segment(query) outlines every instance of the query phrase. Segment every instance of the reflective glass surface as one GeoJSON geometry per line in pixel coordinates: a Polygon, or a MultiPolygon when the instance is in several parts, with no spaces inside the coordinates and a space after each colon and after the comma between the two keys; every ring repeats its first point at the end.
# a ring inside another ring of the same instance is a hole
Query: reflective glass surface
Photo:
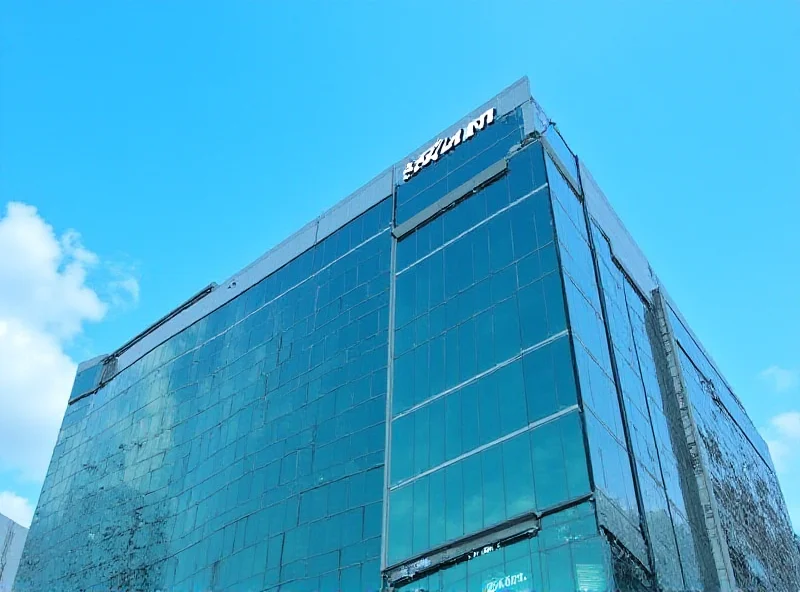
{"type": "Polygon", "coordinates": [[[380,589],[380,566],[391,243],[389,228],[392,204],[386,200],[232,301],[147,354],[96,393],[69,406],[34,521],[16,589],[22,591],[128,590],[169,591],[290,589],[294,591],[380,589]]]}
{"type": "Polygon", "coordinates": [[[577,186],[579,178],[577,159],[566,143],[561,135],[554,125],[550,124],[544,132],[544,136],[555,154],[565,168],[567,174],[577,186]]]}
{"type": "Polygon", "coordinates": [[[673,522],[683,525],[687,523],[684,496],[680,480],[677,476],[677,463],[666,418],[646,326],[646,305],[612,257],[609,242],[593,222],[592,231],[606,313],[628,427],[632,444],[644,513],[647,535],[656,569],[656,580],[661,588],[668,591],[699,590],[703,588],[694,546],[690,536],[688,542],[678,539],[673,522]],[[668,489],[665,480],[665,475],[673,478],[668,489]],[[668,464],[666,471],[661,467],[668,464]]]}
{"type": "Polygon", "coordinates": [[[485,374],[464,386],[448,392],[394,419],[392,433],[392,450],[402,452],[394,457],[391,469],[391,484],[396,484],[460,456],[576,404],[577,398],[568,338],[563,336],[485,374]]]}
{"type": "Polygon", "coordinates": [[[724,530],[736,582],[742,590],[794,591],[800,581],[800,566],[792,529],[776,475],[751,438],[758,434],[748,433],[749,419],[745,426],[739,425],[740,412],[730,413],[729,405],[738,403],[728,388],[699,349],[688,345],[688,335],[674,314],[671,319],[678,339],[680,364],[700,438],[700,451],[710,479],[720,521],[724,530]],[[691,355],[683,349],[684,342],[691,355]]]}
{"type": "Polygon", "coordinates": [[[76,397],[86,393],[92,390],[98,386],[100,381],[104,366],[101,362],[84,370],[77,373],[70,396],[70,400],[76,397]]]}
{"type": "Polygon", "coordinates": [[[456,462],[441,467],[391,491],[389,499],[390,516],[389,521],[389,563],[393,564],[442,544],[479,531],[530,511],[547,509],[589,493],[589,483],[580,420],[577,410],[565,415],[475,452],[456,462]]]}
{"type": "MultiPolygon", "coordinates": [[[[566,329],[563,298],[552,237],[543,232],[540,238],[531,230],[545,224],[538,219],[550,216],[546,191],[542,190],[473,228],[400,272],[396,284],[396,306],[395,387],[392,404],[394,413],[399,413],[447,389],[452,388],[566,329]]],[[[476,195],[454,209],[455,214],[476,195]]]]}
{"type": "Polygon", "coordinates": [[[718,373],[714,366],[708,359],[677,315],[670,308],[669,312],[671,323],[676,339],[684,351],[701,372],[705,376],[715,384],[715,395],[741,431],[766,464],[773,470],[772,460],[766,443],[747,415],[738,397],[732,392],[724,379],[718,373]]]}
{"type": "Polygon", "coordinates": [[[551,159],[546,156],[546,166],[562,266],[573,342],[583,405],[599,515],[602,524],[617,536],[642,563],[647,564],[647,553],[640,525],[640,518],[630,459],[614,376],[587,225],[582,203],[551,159]]]}
{"type": "Polygon", "coordinates": [[[592,505],[583,504],[541,519],[541,529],[535,537],[511,544],[398,587],[397,592],[414,592],[420,590],[431,592],[537,592],[541,591],[578,592],[609,592],[615,589],[610,567],[610,557],[605,539],[599,535],[592,505]]]}
{"type": "Polygon", "coordinates": [[[390,473],[388,563],[393,564],[530,511],[558,505],[589,492],[570,343],[566,335],[563,293],[555,247],[549,194],[546,187],[542,146],[537,142],[510,157],[508,173],[404,237],[397,244],[390,473]]]}

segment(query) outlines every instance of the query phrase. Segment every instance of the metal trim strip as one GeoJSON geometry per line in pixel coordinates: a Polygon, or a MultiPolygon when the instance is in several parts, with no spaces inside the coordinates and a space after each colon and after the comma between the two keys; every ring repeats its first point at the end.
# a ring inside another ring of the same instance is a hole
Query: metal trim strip
{"type": "Polygon", "coordinates": [[[435,216],[440,212],[453,206],[462,199],[478,191],[504,175],[508,169],[508,162],[507,158],[502,158],[479,173],[458,187],[448,192],[442,197],[413,216],[408,220],[395,227],[392,232],[395,238],[399,240],[435,216]]]}

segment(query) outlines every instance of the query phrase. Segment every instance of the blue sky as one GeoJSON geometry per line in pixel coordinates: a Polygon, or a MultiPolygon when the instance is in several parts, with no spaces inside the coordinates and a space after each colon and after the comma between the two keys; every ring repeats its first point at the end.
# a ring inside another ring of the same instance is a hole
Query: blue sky
{"type": "Polygon", "coordinates": [[[0,509],[24,521],[36,499],[76,362],[113,349],[211,281],[221,281],[446,126],[524,74],[529,76],[534,95],[589,167],[690,322],[772,444],[795,525],[800,526],[800,239],[796,227],[800,178],[800,75],[800,5],[797,1],[545,2],[276,2],[84,2],[40,4],[9,0],[0,9],[0,232],[0,334],[0,347],[15,378],[0,379],[0,401],[21,440],[0,442],[0,509]],[[25,350],[28,365],[9,361],[25,350]]]}

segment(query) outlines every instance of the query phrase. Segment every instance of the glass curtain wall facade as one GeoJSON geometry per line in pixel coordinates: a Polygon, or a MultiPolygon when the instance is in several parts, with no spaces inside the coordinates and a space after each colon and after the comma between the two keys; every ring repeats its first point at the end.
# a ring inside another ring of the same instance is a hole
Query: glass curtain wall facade
{"type": "Polygon", "coordinates": [[[583,166],[538,107],[523,79],[367,186],[371,199],[348,199],[331,224],[326,214],[237,279],[204,294],[114,354],[80,368],[16,581],[18,590],[101,590],[343,592],[380,590],[450,592],[762,590],[796,592],[800,559],[769,452],[736,398],[654,277],[643,276],[630,242],[583,166]],[[224,297],[226,289],[237,293],[218,306],[204,304],[224,297]]]}
{"type": "MultiPolygon", "coordinates": [[[[396,249],[390,439],[388,466],[387,564],[391,567],[448,545],[462,546],[465,540],[487,541],[488,533],[513,523],[518,531],[537,527],[541,515],[567,510],[588,499],[591,491],[571,350],[543,146],[539,140],[522,145],[523,128],[519,109],[503,118],[450,157],[397,188],[397,204],[420,203],[409,215],[442,198],[499,160],[506,164],[505,173],[473,190],[442,213],[436,212],[399,238],[396,249]]],[[[535,571],[520,568],[519,585],[542,589],[567,586],[571,576],[562,568],[576,553],[601,572],[606,564],[595,530],[594,537],[585,533],[553,554],[543,553],[535,571]]],[[[506,560],[532,548],[527,540],[505,550],[506,560]]],[[[442,584],[453,577],[452,587],[470,585],[469,568],[463,577],[442,575],[442,584]]],[[[479,590],[484,577],[473,576],[479,590]]]]}
{"type": "Polygon", "coordinates": [[[91,395],[74,401],[68,408],[40,500],[17,582],[17,590],[155,591],[262,590],[288,586],[293,590],[379,590],[387,372],[391,200],[386,199],[229,303],[149,352],[91,395]]]}

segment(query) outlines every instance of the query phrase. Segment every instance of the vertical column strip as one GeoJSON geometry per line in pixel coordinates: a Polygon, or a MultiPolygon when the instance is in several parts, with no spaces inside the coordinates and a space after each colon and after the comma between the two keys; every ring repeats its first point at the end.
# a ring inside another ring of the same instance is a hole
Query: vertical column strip
{"type": "Polygon", "coordinates": [[[680,364],[675,337],[667,315],[665,302],[660,290],[653,290],[653,300],[661,343],[665,355],[668,373],[668,386],[679,407],[681,423],[693,470],[707,533],[714,561],[714,567],[721,592],[733,592],[737,590],[726,537],[720,522],[716,502],[709,477],[700,452],[698,432],[680,364]]]}
{"type": "Polygon", "coordinates": [[[623,432],[628,453],[636,500],[639,513],[640,527],[645,543],[651,575],[655,573],[655,558],[649,532],[639,476],[633,443],[616,357],[615,349],[611,332],[602,281],[593,234],[591,228],[591,222],[583,193],[580,172],[576,156],[576,166],[578,170],[581,208],[586,226],[589,249],[591,255],[605,335],[609,352],[609,356],[623,427],[623,432]]]}
{"type": "MultiPolygon", "coordinates": [[[[396,295],[396,253],[398,240],[394,237],[394,233],[390,233],[391,247],[389,278],[390,285],[389,300],[389,307],[387,361],[387,387],[386,394],[384,475],[382,517],[381,558],[380,563],[382,572],[386,569],[388,553],[387,549],[389,533],[389,491],[391,472],[391,441],[392,419],[394,346],[396,295]]],[[[392,212],[391,226],[394,228],[396,203],[396,185],[393,179],[392,212]]]]}
{"type": "MultiPolygon", "coordinates": [[[[553,203],[554,199],[549,178],[549,172],[545,166],[545,174],[547,181],[547,190],[549,194],[550,216],[553,227],[553,234],[559,275],[561,280],[562,296],[567,330],[569,334],[569,339],[571,362],[576,389],[576,397],[579,408],[579,416],[582,430],[584,449],[586,459],[590,492],[595,490],[594,473],[589,443],[588,430],[585,415],[581,385],[580,374],[578,368],[574,341],[575,337],[572,330],[571,315],[566,287],[566,278],[562,258],[557,226],[555,222],[555,207],[553,203]]],[[[543,158],[547,158],[549,154],[547,146],[543,141],[543,158]]]]}

